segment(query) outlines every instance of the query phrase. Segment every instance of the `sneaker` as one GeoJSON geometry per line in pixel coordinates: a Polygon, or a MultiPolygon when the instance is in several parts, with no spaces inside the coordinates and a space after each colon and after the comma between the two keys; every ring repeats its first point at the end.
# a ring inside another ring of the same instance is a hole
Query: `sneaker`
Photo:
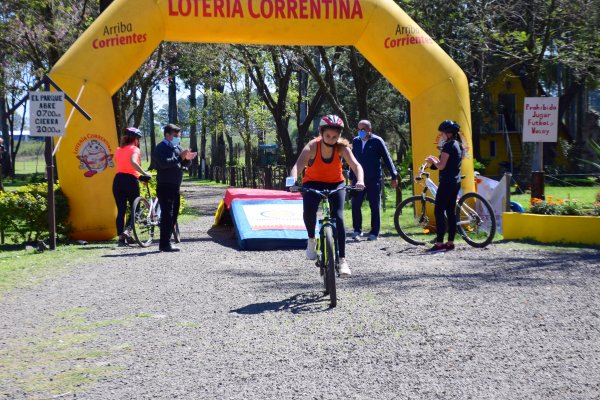
{"type": "Polygon", "coordinates": [[[371,233],[368,237],[368,241],[374,241],[378,240],[378,235],[372,234],[371,233]]]}
{"type": "Polygon", "coordinates": [[[340,277],[348,277],[351,275],[351,271],[345,259],[346,258],[340,258],[339,261],[339,271],[340,277]]]}
{"type": "Polygon", "coordinates": [[[443,245],[434,244],[434,246],[427,250],[426,251],[426,252],[431,254],[441,252],[443,252],[447,250],[445,246],[443,245]]]}
{"type": "Polygon", "coordinates": [[[316,238],[309,238],[307,242],[306,254],[306,258],[309,260],[315,260],[317,259],[316,246],[317,243],[316,238]]]}
{"type": "Polygon", "coordinates": [[[118,240],[118,244],[117,242],[118,247],[125,247],[129,245],[127,238],[128,237],[124,235],[126,234],[120,234],[118,240]]]}
{"type": "Polygon", "coordinates": [[[455,249],[455,245],[453,244],[449,244],[448,243],[444,244],[444,246],[445,250],[450,251],[455,249]]]}
{"type": "Polygon", "coordinates": [[[168,246],[170,247],[165,247],[163,248],[159,247],[159,251],[162,252],[179,252],[180,250],[180,248],[172,246],[168,246]]]}
{"type": "Polygon", "coordinates": [[[135,244],[136,242],[136,240],[132,237],[130,232],[129,229],[126,229],[121,236],[121,239],[126,241],[129,244],[135,244]]]}
{"type": "Polygon", "coordinates": [[[360,238],[361,234],[361,232],[355,231],[354,231],[351,236],[352,239],[354,240],[358,240],[360,238]]]}

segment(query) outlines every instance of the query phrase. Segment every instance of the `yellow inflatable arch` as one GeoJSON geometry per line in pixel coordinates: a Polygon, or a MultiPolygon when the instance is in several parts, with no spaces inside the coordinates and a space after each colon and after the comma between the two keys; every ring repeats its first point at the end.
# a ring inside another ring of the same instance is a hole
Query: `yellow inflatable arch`
{"type": "MultiPolygon", "coordinates": [[[[115,223],[116,210],[111,188],[115,172],[113,156],[118,145],[111,97],[137,69],[162,41],[287,45],[354,45],[411,103],[412,136],[414,167],[418,167],[428,154],[437,154],[434,142],[439,122],[445,119],[455,119],[462,127],[471,148],[471,132],[468,84],[464,73],[434,41],[392,0],[115,0],[83,34],[51,70],[50,77],[73,98],[79,95],[79,103],[93,118],[89,122],[75,113],[56,157],[61,185],[70,202],[74,239],[106,240],[116,236],[115,223]]],[[[466,174],[465,189],[473,190],[473,158],[466,158],[462,172],[466,174]]]]}

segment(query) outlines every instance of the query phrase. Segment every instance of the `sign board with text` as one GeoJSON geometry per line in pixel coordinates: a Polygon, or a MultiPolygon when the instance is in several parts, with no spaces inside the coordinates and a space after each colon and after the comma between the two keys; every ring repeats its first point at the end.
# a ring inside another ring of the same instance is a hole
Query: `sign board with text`
{"type": "Polygon", "coordinates": [[[64,92],[41,91],[43,92],[29,92],[30,108],[30,136],[37,136],[46,137],[57,136],[65,136],[65,117],[64,92]]]}
{"type": "Polygon", "coordinates": [[[523,126],[523,142],[557,142],[558,124],[558,97],[526,97],[524,103],[523,126]]]}

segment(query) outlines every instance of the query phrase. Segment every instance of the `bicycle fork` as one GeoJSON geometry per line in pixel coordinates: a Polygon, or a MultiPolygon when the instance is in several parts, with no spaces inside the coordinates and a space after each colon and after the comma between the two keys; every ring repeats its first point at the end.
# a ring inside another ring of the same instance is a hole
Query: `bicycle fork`
{"type": "Polygon", "coordinates": [[[319,237],[317,241],[317,249],[316,247],[317,257],[316,266],[320,268],[320,273],[322,277],[325,270],[325,266],[327,265],[329,260],[327,259],[328,255],[327,251],[325,251],[325,239],[326,241],[325,227],[330,226],[332,229],[333,243],[333,247],[332,252],[335,258],[335,262],[334,263],[337,275],[339,276],[339,257],[338,250],[336,245],[337,235],[336,227],[334,222],[328,219],[321,219],[318,221],[320,226],[319,233],[319,237]]]}

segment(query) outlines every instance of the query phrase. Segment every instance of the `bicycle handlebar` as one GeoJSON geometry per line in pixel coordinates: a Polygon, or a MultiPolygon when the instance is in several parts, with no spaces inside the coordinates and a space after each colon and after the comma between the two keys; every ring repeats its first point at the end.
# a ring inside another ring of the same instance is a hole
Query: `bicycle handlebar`
{"type": "Polygon", "coordinates": [[[311,188],[300,186],[293,186],[289,187],[290,192],[309,193],[308,192],[316,194],[322,198],[327,198],[331,195],[341,190],[354,191],[362,191],[364,188],[358,188],[355,186],[351,186],[347,185],[339,188],[333,189],[329,189],[319,190],[311,188]]]}

